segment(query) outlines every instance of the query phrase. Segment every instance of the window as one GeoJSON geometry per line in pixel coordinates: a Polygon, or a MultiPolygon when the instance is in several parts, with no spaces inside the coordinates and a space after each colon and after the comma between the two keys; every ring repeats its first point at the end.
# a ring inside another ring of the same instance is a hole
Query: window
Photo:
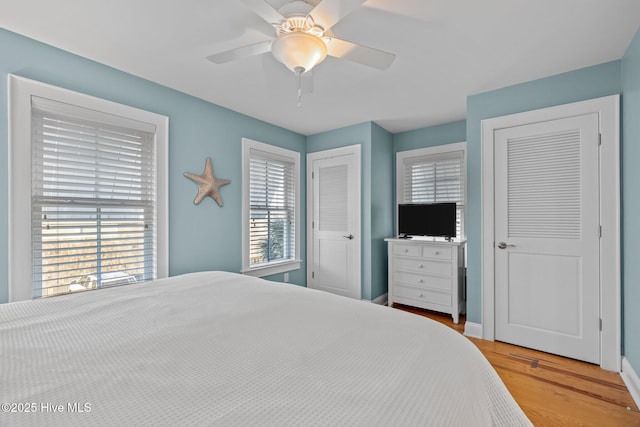
{"type": "Polygon", "coordinates": [[[456,233],[458,237],[465,237],[464,219],[465,205],[466,142],[458,143],[401,152],[397,152],[397,203],[428,203],[455,202],[457,206],[457,226],[456,233]]]}
{"type": "Polygon", "coordinates": [[[12,213],[15,220],[12,243],[17,252],[11,264],[10,301],[44,297],[144,281],[166,276],[166,184],[166,118],[150,113],[12,76],[11,81],[11,107],[15,113],[11,134],[12,160],[12,213]]]}
{"type": "Polygon", "coordinates": [[[299,232],[299,153],[243,138],[243,273],[258,276],[263,276],[293,270],[300,267],[299,232]]]}

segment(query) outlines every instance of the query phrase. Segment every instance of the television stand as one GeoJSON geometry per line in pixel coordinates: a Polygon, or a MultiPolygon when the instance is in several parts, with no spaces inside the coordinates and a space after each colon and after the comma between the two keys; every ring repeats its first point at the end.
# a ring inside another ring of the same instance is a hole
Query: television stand
{"type": "Polygon", "coordinates": [[[451,241],[418,239],[407,240],[403,238],[387,238],[388,248],[388,295],[389,307],[395,302],[402,304],[451,314],[454,322],[459,323],[459,314],[465,310],[464,284],[464,247],[465,241],[457,239],[451,241]]]}

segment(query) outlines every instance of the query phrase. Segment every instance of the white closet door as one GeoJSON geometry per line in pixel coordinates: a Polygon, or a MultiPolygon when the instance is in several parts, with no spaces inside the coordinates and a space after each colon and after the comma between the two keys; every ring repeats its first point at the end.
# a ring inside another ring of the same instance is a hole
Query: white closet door
{"type": "Polygon", "coordinates": [[[360,199],[359,156],[355,154],[340,155],[336,156],[328,152],[324,158],[322,153],[313,153],[314,158],[311,162],[312,198],[311,251],[311,272],[308,282],[309,287],[359,299],[361,298],[360,270],[360,199]]]}
{"type": "Polygon", "coordinates": [[[599,142],[598,113],[496,130],[495,135],[495,304],[496,310],[495,339],[595,363],[600,363],[599,239],[599,142]]]}

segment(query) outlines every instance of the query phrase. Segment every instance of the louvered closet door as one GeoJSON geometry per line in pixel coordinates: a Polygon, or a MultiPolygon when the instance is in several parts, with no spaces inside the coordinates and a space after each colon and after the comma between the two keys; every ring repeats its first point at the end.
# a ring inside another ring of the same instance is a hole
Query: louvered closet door
{"type": "Polygon", "coordinates": [[[495,257],[496,339],[594,363],[599,363],[599,173],[598,114],[591,114],[499,130],[495,135],[495,257]]]}
{"type": "MultiPolygon", "coordinates": [[[[358,160],[355,154],[316,159],[312,161],[313,200],[312,249],[311,276],[308,284],[310,288],[318,289],[357,299],[361,299],[360,278],[360,233],[359,210],[360,199],[358,190],[360,186],[358,160]]],[[[320,157],[323,153],[317,153],[320,157]]]]}

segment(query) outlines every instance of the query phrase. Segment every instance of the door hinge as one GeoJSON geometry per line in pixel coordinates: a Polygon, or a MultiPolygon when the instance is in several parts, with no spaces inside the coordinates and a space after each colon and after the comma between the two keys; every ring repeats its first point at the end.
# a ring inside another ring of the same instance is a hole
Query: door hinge
{"type": "Polygon", "coordinates": [[[312,272],[312,279],[316,278],[315,277],[315,272],[312,272]]]}
{"type": "Polygon", "coordinates": [[[316,178],[315,177],[315,173],[313,171],[312,173],[312,179],[316,178]]]}
{"type": "Polygon", "coordinates": [[[602,136],[600,132],[598,135],[598,144],[599,146],[602,145],[602,136]]]}
{"type": "Polygon", "coordinates": [[[599,322],[599,330],[602,331],[602,320],[600,317],[599,322]]]}
{"type": "Polygon", "coordinates": [[[316,228],[315,227],[315,223],[316,222],[312,221],[312,229],[316,228]]]}
{"type": "Polygon", "coordinates": [[[600,224],[599,229],[599,237],[602,238],[602,227],[600,224]]]}

